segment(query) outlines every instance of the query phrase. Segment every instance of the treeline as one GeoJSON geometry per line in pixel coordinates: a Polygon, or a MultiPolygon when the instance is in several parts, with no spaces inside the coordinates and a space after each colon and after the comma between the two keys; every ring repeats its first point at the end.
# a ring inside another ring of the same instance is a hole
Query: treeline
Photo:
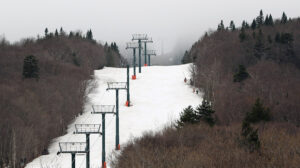
{"type": "Polygon", "coordinates": [[[90,29],[84,36],[79,32],[74,32],[66,33],[61,27],[60,31],[50,32],[45,28],[45,35],[36,39],[25,39],[12,45],[3,38],[0,41],[0,103],[0,168],[9,167],[17,168],[22,167],[37,156],[48,153],[47,149],[51,139],[64,134],[68,125],[75,117],[83,112],[83,105],[87,101],[86,96],[94,82],[91,77],[93,70],[109,66],[121,67],[126,63],[117,50],[117,45],[113,42],[111,46],[106,45],[104,46],[96,42],[90,29]]]}
{"type": "Polygon", "coordinates": [[[191,50],[185,52],[182,63],[194,63],[195,66],[191,66],[190,84],[200,89],[204,93],[203,102],[195,108],[189,106],[182,111],[178,120],[163,130],[155,133],[151,132],[145,134],[141,137],[131,140],[122,151],[121,155],[116,155],[117,159],[112,162],[113,168],[147,167],[176,168],[189,167],[254,167],[297,167],[300,163],[300,134],[299,130],[300,122],[300,107],[299,103],[300,97],[300,19],[289,19],[284,12],[282,18],[274,20],[271,14],[265,17],[262,10],[259,14],[250,24],[245,21],[238,28],[232,20],[227,28],[221,20],[216,31],[208,32],[197,42],[192,46],[191,50]]]}
{"type": "Polygon", "coordinates": [[[233,20],[229,27],[225,28],[222,21],[218,26],[217,31],[211,32],[207,32],[198,42],[194,44],[191,50],[186,53],[183,62],[194,62],[196,66],[194,79],[196,87],[202,89],[205,94],[205,98],[211,101],[216,112],[219,123],[224,124],[241,121],[256,99],[259,97],[270,110],[273,121],[288,122],[299,125],[300,121],[300,107],[299,103],[300,97],[300,89],[299,85],[300,81],[300,19],[288,19],[287,15],[283,13],[282,18],[273,20],[272,15],[267,15],[265,18],[262,10],[259,14],[249,25],[245,20],[240,27],[235,28],[233,20]]]}

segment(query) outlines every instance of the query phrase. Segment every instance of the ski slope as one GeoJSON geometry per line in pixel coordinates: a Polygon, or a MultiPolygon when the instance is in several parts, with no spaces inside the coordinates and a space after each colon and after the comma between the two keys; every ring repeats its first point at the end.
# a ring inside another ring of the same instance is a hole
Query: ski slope
{"type": "MultiPolygon", "coordinates": [[[[201,96],[193,93],[191,87],[184,82],[185,77],[189,78],[189,64],[176,66],[159,66],[143,67],[140,75],[137,68],[137,80],[130,80],[130,95],[132,107],[125,107],[126,97],[126,90],[119,90],[119,98],[120,108],[119,112],[120,120],[120,139],[121,149],[126,143],[130,139],[141,136],[146,131],[156,131],[160,130],[167,124],[179,118],[180,111],[189,105],[196,106],[200,104],[202,100],[201,96]]],[[[115,105],[115,91],[106,91],[107,86],[107,82],[126,82],[126,68],[106,68],[95,71],[95,77],[97,85],[94,91],[88,95],[90,101],[86,105],[84,114],[76,118],[74,122],[70,124],[66,135],[54,139],[48,149],[50,154],[38,157],[30,163],[26,165],[26,168],[71,168],[71,154],[64,154],[56,155],[59,150],[58,142],[85,142],[85,135],[74,135],[74,124],[101,124],[102,118],[100,114],[91,114],[91,105],[115,105]]],[[[106,115],[106,158],[109,168],[109,158],[115,147],[115,116],[111,115],[106,115]]],[[[92,134],[90,137],[90,144],[91,148],[90,157],[90,168],[101,168],[101,136],[92,134]]],[[[76,155],[76,168],[85,168],[85,155],[76,155]]],[[[133,70],[131,67],[130,73],[131,75],[133,70]]]]}

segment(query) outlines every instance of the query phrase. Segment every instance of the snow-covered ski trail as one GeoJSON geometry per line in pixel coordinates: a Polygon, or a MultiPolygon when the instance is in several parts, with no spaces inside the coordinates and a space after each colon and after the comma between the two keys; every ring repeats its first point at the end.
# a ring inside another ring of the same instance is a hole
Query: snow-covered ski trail
{"type": "MultiPolygon", "coordinates": [[[[130,90],[131,102],[133,106],[129,107],[125,107],[126,97],[126,91],[120,90],[119,96],[120,108],[119,112],[120,118],[120,137],[121,149],[131,138],[141,136],[144,131],[157,131],[163,128],[164,125],[179,118],[180,112],[189,105],[196,106],[200,104],[202,100],[201,96],[193,93],[191,87],[184,83],[184,79],[189,72],[189,64],[184,65],[172,66],[159,66],[143,67],[141,74],[137,73],[137,80],[130,80],[130,90]]],[[[115,105],[115,91],[106,91],[107,86],[107,82],[126,82],[126,68],[106,68],[95,71],[95,78],[97,82],[97,86],[93,93],[88,94],[90,100],[86,107],[85,113],[81,116],[77,117],[74,122],[70,124],[66,135],[56,138],[49,147],[49,155],[40,156],[27,165],[26,168],[71,168],[71,154],[64,154],[56,155],[59,150],[58,142],[85,142],[85,135],[78,135],[73,134],[75,124],[101,124],[102,120],[101,115],[91,114],[91,105],[115,105]]],[[[91,168],[101,168],[101,136],[97,135],[91,135],[90,140],[91,151],[90,156],[90,161],[91,168]]],[[[107,159],[111,152],[115,149],[115,116],[111,115],[106,115],[106,147],[107,159]]],[[[76,168],[85,168],[85,155],[76,155],[76,168]]],[[[130,73],[131,75],[133,70],[131,67],[130,73]]],[[[108,166],[109,167],[109,159],[108,166]]]]}

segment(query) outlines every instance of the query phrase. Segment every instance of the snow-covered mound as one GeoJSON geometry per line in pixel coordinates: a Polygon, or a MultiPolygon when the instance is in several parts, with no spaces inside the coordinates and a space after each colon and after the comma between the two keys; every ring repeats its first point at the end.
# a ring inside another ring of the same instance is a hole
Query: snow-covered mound
{"type": "MultiPolygon", "coordinates": [[[[184,82],[185,77],[189,78],[189,64],[185,65],[173,66],[159,66],[143,67],[141,74],[137,73],[137,80],[130,80],[130,87],[131,103],[134,105],[130,107],[125,107],[126,97],[126,91],[120,90],[119,96],[120,108],[120,137],[121,149],[127,141],[134,137],[140,137],[144,131],[156,131],[162,129],[164,125],[179,118],[180,111],[189,105],[195,106],[201,103],[201,96],[193,93],[191,87],[184,82]]],[[[100,115],[91,114],[91,105],[115,105],[115,91],[106,91],[107,86],[107,82],[126,82],[126,68],[103,68],[105,69],[95,71],[95,76],[97,83],[97,87],[94,92],[88,95],[90,101],[86,106],[86,112],[81,116],[77,117],[73,123],[69,125],[68,134],[55,139],[49,148],[49,155],[40,156],[27,165],[26,168],[71,168],[71,154],[64,154],[56,155],[59,149],[58,142],[85,142],[85,135],[74,135],[74,124],[101,124],[102,119],[100,115]]],[[[91,145],[90,161],[91,168],[101,168],[101,136],[92,134],[90,139],[91,145]]],[[[111,115],[106,115],[106,148],[107,158],[115,147],[115,116],[111,115]]],[[[76,168],[85,168],[85,155],[76,155],[76,168]]],[[[131,67],[130,75],[133,69],[131,67]]],[[[109,168],[109,159],[108,166],[109,168]]]]}

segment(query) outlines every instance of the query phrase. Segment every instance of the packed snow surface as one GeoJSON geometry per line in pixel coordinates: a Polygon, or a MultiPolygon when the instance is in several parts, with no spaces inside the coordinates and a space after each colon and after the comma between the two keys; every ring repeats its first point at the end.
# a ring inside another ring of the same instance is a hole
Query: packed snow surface
{"type": "MultiPolygon", "coordinates": [[[[180,111],[189,105],[196,106],[200,104],[202,100],[201,95],[195,94],[190,86],[183,81],[185,77],[189,79],[189,74],[190,64],[185,65],[171,66],[154,66],[142,68],[142,73],[138,73],[137,67],[137,80],[130,80],[130,96],[132,107],[125,106],[127,92],[124,90],[119,90],[119,101],[120,135],[121,150],[130,139],[142,136],[145,131],[159,131],[167,124],[179,118],[180,111]]],[[[116,93],[112,90],[107,92],[107,82],[126,82],[126,68],[106,68],[95,71],[96,87],[93,92],[88,95],[89,101],[86,105],[84,114],[75,118],[74,122],[70,124],[66,135],[54,139],[49,147],[49,155],[44,155],[37,158],[30,163],[26,165],[26,168],[71,168],[71,154],[63,154],[57,155],[59,148],[58,142],[85,142],[85,135],[76,135],[72,133],[75,131],[74,124],[101,124],[103,117],[99,114],[91,114],[92,109],[91,105],[115,105],[116,101],[116,93]]],[[[112,152],[115,148],[115,115],[106,115],[106,156],[109,168],[109,158],[112,152]]],[[[90,168],[101,168],[101,150],[102,139],[100,135],[91,134],[90,139],[91,152],[90,155],[90,168]]],[[[84,168],[86,167],[84,154],[76,156],[76,168],[84,168]]],[[[134,70],[131,67],[130,74],[131,76],[134,70]]]]}

